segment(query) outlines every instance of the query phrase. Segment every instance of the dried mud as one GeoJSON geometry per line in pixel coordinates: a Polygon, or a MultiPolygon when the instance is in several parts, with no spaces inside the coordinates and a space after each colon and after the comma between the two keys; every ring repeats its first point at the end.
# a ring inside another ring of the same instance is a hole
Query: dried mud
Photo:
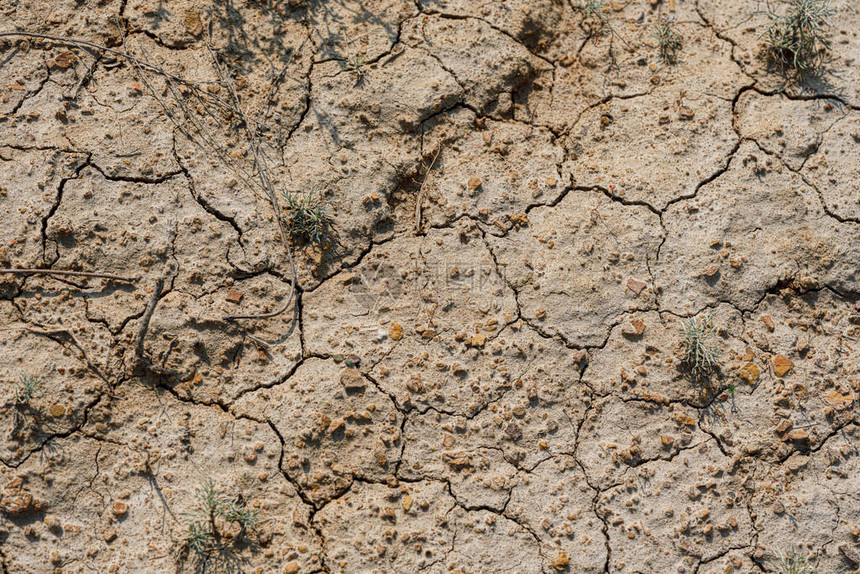
{"type": "Polygon", "coordinates": [[[762,59],[763,2],[691,0],[610,1],[603,14],[612,31],[597,37],[575,3],[561,0],[290,0],[282,3],[257,0],[13,0],[0,3],[0,266],[110,273],[135,281],[38,274],[0,276],[0,572],[435,572],[720,573],[771,572],[774,553],[795,550],[825,573],[854,573],[860,565],[860,72],[860,11],[850,0],[834,0],[832,59],[825,74],[803,86],[788,85],[762,59]],[[207,480],[260,515],[250,539],[201,565],[182,552],[182,540],[198,488],[207,480]],[[258,187],[247,128],[258,134],[276,193],[315,190],[331,207],[332,233],[322,247],[295,241],[292,266],[271,204],[258,187]],[[684,368],[681,320],[710,315],[721,353],[706,381],[684,368]],[[676,63],[662,62],[650,25],[661,16],[671,16],[684,40],[676,63]],[[60,41],[2,34],[15,31],[78,39],[128,53],[173,75],[173,80],[118,55],[60,41]],[[294,268],[296,292],[286,312],[263,320],[223,320],[226,315],[273,312],[289,301],[294,268]],[[15,386],[28,374],[42,381],[37,394],[23,402],[15,386]]]}

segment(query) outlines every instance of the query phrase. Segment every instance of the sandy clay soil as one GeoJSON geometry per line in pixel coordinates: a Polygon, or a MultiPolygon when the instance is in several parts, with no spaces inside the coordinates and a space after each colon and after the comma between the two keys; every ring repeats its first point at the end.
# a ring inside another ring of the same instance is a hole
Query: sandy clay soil
{"type": "Polygon", "coordinates": [[[0,4],[0,266],[110,274],[115,277],[0,273],[0,572],[521,573],[737,573],[777,571],[773,557],[786,552],[824,573],[856,573],[860,559],[860,8],[854,0],[833,0],[832,48],[826,72],[799,87],[763,60],[764,3],[751,0],[638,0],[610,2],[595,16],[567,0],[3,0],[0,4]],[[710,318],[717,364],[703,375],[685,363],[682,328],[687,317],[710,318]],[[318,241],[298,231],[289,198],[307,198],[324,213],[318,241]],[[661,58],[653,23],[669,16],[683,43],[673,63],[661,58]]]}

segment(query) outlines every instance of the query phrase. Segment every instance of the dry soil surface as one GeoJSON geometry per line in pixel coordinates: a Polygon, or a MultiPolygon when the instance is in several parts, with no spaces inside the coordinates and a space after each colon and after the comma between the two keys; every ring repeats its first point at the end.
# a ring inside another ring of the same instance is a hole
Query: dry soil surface
{"type": "Polygon", "coordinates": [[[5,0],[0,3],[0,31],[52,36],[0,35],[0,266],[106,273],[134,280],[36,274],[0,274],[0,572],[528,573],[769,573],[775,553],[795,551],[824,573],[854,573],[860,563],[860,107],[860,8],[854,0],[834,0],[832,57],[824,74],[803,86],[789,84],[761,58],[766,4],[750,0],[612,0],[598,17],[585,18],[574,2],[559,0],[5,0]],[[226,500],[259,516],[254,529],[241,537],[236,524],[221,524],[223,551],[201,560],[183,543],[200,488],[210,479],[226,500]],[[290,234],[292,263],[277,223],[290,215],[280,194],[310,191],[328,206],[332,226],[319,246],[290,234]],[[715,370],[697,378],[684,364],[681,325],[688,316],[710,316],[720,351],[715,370]],[[670,16],[684,41],[675,64],[661,60],[652,24],[670,16]],[[289,301],[287,311],[265,319],[224,320],[225,315],[277,312],[289,301]],[[282,203],[276,214],[259,172],[282,203]],[[25,376],[42,384],[22,398],[25,376]]]}

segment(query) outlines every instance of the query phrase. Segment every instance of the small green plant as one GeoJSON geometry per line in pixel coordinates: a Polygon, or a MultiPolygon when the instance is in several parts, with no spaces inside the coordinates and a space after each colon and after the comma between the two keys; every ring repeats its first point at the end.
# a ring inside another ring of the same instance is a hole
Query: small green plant
{"type": "Polygon", "coordinates": [[[677,54],[682,49],[683,43],[682,37],[676,28],[674,22],[670,19],[659,17],[653,25],[653,36],[657,40],[660,56],[663,61],[669,64],[675,64],[677,60],[677,54]]]}
{"type": "Polygon", "coordinates": [[[826,61],[830,46],[830,33],[831,19],[834,13],[829,0],[783,0],[787,7],[781,14],[768,2],[767,14],[771,22],[762,35],[766,43],[766,56],[769,63],[794,80],[801,82],[820,73],[826,61]]]}
{"type": "Polygon", "coordinates": [[[774,558],[767,564],[778,574],[816,574],[816,569],[807,561],[806,557],[794,550],[787,553],[780,551],[774,552],[774,558]]]}
{"type": "Polygon", "coordinates": [[[606,6],[606,0],[581,0],[574,5],[574,9],[582,13],[586,17],[595,17],[602,18],[602,12],[606,6]]]}
{"type": "Polygon", "coordinates": [[[721,353],[716,340],[717,336],[710,316],[686,318],[682,324],[682,332],[683,336],[682,345],[685,354],[684,359],[692,371],[698,375],[706,375],[716,367],[718,355],[721,353]]]}
{"type": "Polygon", "coordinates": [[[189,519],[185,527],[185,532],[179,541],[181,557],[191,557],[203,571],[208,560],[222,557],[244,540],[247,535],[254,529],[258,521],[257,511],[245,509],[239,498],[233,499],[222,496],[211,481],[207,481],[196,491],[197,503],[191,512],[185,514],[189,519]]]}
{"type": "Polygon", "coordinates": [[[353,77],[356,84],[360,84],[365,79],[366,73],[366,69],[365,67],[367,63],[363,56],[356,56],[353,58],[346,60],[346,67],[353,77]]]}
{"type": "Polygon", "coordinates": [[[188,518],[182,537],[178,540],[181,557],[190,557],[203,568],[208,561],[224,555],[243,541],[253,532],[259,521],[258,511],[246,509],[242,498],[230,498],[220,493],[211,480],[207,480],[196,492],[197,501],[192,510],[185,514],[188,518]]]}
{"type": "Polygon", "coordinates": [[[332,225],[332,221],[329,211],[331,206],[326,202],[314,191],[303,193],[292,193],[284,192],[283,196],[287,212],[287,224],[292,235],[304,241],[321,246],[330,233],[332,225]]]}
{"type": "Polygon", "coordinates": [[[20,378],[18,383],[15,388],[16,403],[21,404],[26,404],[33,398],[42,393],[42,382],[39,378],[28,375],[22,375],[20,378]]]}

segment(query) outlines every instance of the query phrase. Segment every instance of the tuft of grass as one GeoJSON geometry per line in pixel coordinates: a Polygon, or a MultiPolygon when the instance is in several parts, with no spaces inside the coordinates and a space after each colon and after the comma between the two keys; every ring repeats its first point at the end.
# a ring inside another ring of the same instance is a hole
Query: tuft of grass
{"type": "Polygon", "coordinates": [[[790,79],[802,82],[809,78],[820,74],[827,60],[830,47],[830,33],[831,19],[834,13],[829,0],[782,0],[788,6],[780,13],[768,2],[767,14],[770,20],[770,24],[763,33],[766,45],[766,57],[769,63],[777,68],[790,79]]]}
{"type": "Polygon", "coordinates": [[[795,549],[787,553],[782,551],[774,552],[775,557],[767,564],[778,574],[816,574],[816,569],[809,563],[804,555],[799,553],[795,549]]]}
{"type": "Polygon", "coordinates": [[[190,512],[186,513],[188,519],[182,536],[179,540],[180,557],[190,556],[199,564],[204,566],[208,560],[219,557],[241,542],[253,531],[259,522],[259,516],[257,510],[248,510],[240,498],[229,498],[219,491],[210,479],[195,491],[197,502],[190,512]]]}
{"type": "Polygon", "coordinates": [[[352,76],[356,84],[360,84],[364,81],[366,74],[366,61],[363,56],[356,56],[346,61],[346,67],[352,76]]]}
{"type": "Polygon", "coordinates": [[[602,18],[602,13],[607,4],[606,0],[581,0],[574,5],[574,9],[582,13],[584,17],[595,17],[602,18]]]}
{"type": "Polygon", "coordinates": [[[198,560],[205,561],[213,551],[214,539],[211,530],[207,527],[205,523],[197,522],[192,522],[186,525],[186,531],[181,540],[182,548],[183,552],[190,553],[198,560]]]}
{"type": "Polygon", "coordinates": [[[682,332],[683,336],[682,345],[685,355],[684,360],[693,372],[697,374],[709,374],[716,366],[720,350],[718,346],[716,333],[710,316],[700,316],[686,319],[682,322],[682,332]]]}
{"type": "Polygon", "coordinates": [[[653,23],[653,37],[657,40],[660,56],[663,61],[669,64],[675,64],[677,61],[677,55],[683,46],[683,38],[677,30],[674,21],[670,19],[660,17],[653,23]]]}
{"type": "Polygon", "coordinates": [[[33,398],[42,393],[42,382],[39,378],[29,375],[22,375],[20,378],[18,383],[15,387],[15,391],[16,403],[21,404],[26,404],[33,398]]]}
{"type": "Polygon", "coordinates": [[[288,211],[287,216],[287,224],[291,234],[295,237],[303,241],[321,246],[329,235],[332,227],[332,219],[330,213],[330,204],[325,201],[314,190],[304,193],[283,193],[285,207],[288,211]]]}

